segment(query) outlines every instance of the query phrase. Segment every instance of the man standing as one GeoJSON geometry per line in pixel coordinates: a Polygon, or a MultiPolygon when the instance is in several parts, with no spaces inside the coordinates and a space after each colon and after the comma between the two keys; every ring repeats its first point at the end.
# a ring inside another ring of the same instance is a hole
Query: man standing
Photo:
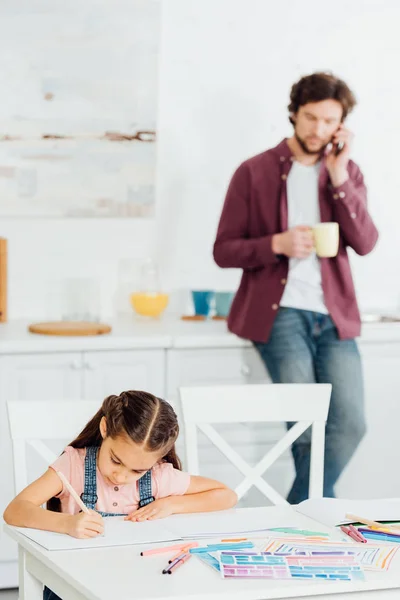
{"type": "MultiPolygon", "coordinates": [[[[243,275],[229,315],[228,326],[232,332],[254,343],[274,383],[332,383],[332,395],[326,430],[324,496],[334,497],[334,485],[365,433],[362,366],[355,339],[360,333],[360,320],[346,247],[363,256],[373,250],[378,238],[378,232],[367,210],[366,190],[360,169],[349,159],[352,135],[344,126],[345,119],[356,103],[353,94],[344,82],[328,73],[316,73],[300,79],[290,90],[289,118],[294,128],[293,136],[271,149],[245,161],[235,172],[228,189],[214,247],[214,259],[221,268],[243,268],[243,275]],[[317,222],[337,222],[341,231],[337,257],[318,259],[314,251],[312,228],[317,222]]],[[[291,447],[297,474],[287,500],[293,504],[308,498],[310,456],[310,433],[308,429],[291,447]]]]}

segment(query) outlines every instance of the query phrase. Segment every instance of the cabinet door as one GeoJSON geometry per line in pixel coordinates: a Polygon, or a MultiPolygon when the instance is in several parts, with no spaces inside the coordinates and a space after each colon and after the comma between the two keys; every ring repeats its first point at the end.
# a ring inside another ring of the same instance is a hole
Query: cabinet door
{"type": "Polygon", "coordinates": [[[176,400],[179,386],[196,385],[265,383],[270,380],[259,357],[253,348],[200,348],[198,349],[173,349],[168,351],[168,385],[167,389],[168,399],[172,401],[176,400]]]}
{"type": "Polygon", "coordinates": [[[398,477],[399,453],[397,442],[399,435],[400,409],[399,399],[400,379],[400,344],[396,343],[360,343],[360,349],[363,361],[365,396],[365,408],[367,432],[340,479],[336,490],[339,497],[352,498],[387,498],[400,496],[400,482],[398,477]]]}
{"type": "Polygon", "coordinates": [[[110,351],[88,352],[84,353],[83,365],[84,381],[83,392],[86,399],[102,399],[111,394],[117,394],[125,390],[144,390],[164,398],[165,390],[165,350],[151,349],[149,350],[121,351],[110,351]]]}
{"type": "Polygon", "coordinates": [[[59,353],[47,354],[10,355],[2,357],[2,374],[0,384],[3,398],[10,400],[39,400],[66,399],[77,399],[81,398],[82,376],[81,368],[82,364],[82,358],[80,353],[59,353]]]}
{"type": "MultiPolygon", "coordinates": [[[[33,400],[46,400],[79,399],[81,395],[81,355],[77,353],[54,353],[56,354],[12,355],[0,357],[0,454],[2,461],[2,480],[0,488],[0,514],[2,514],[6,506],[15,495],[12,466],[12,449],[8,423],[6,401],[33,400]]],[[[0,561],[16,559],[16,545],[0,530],[0,561]]],[[[28,468],[32,480],[45,470],[43,462],[35,456],[28,456],[28,468]]]]}

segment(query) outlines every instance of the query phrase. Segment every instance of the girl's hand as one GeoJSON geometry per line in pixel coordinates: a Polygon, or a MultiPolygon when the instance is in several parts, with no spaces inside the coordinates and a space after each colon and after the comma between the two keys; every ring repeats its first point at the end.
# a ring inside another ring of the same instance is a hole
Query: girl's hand
{"type": "Polygon", "coordinates": [[[69,516],[67,528],[67,532],[70,536],[81,539],[92,538],[102,534],[104,530],[104,524],[102,516],[98,513],[96,511],[90,510],[88,514],[84,512],[74,515],[69,516]]]}
{"type": "Polygon", "coordinates": [[[131,513],[125,517],[125,520],[129,520],[134,522],[138,522],[148,520],[152,520],[164,518],[174,514],[174,499],[172,496],[159,499],[131,513]]]}

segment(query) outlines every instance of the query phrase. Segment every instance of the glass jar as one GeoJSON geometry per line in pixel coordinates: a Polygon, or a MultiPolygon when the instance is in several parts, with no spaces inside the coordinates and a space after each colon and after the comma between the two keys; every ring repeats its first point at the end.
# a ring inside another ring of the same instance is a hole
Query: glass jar
{"type": "Polygon", "coordinates": [[[138,290],[131,294],[130,298],[132,306],[137,314],[147,317],[158,318],[167,307],[169,300],[168,294],[162,292],[161,288],[158,268],[153,259],[149,258],[144,261],[141,269],[140,280],[138,290]]]}

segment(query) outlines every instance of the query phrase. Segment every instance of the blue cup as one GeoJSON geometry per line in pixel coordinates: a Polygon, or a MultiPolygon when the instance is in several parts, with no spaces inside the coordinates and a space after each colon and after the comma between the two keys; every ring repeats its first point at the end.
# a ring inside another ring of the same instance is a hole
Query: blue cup
{"type": "Polygon", "coordinates": [[[220,317],[227,317],[229,313],[234,295],[234,292],[215,292],[215,303],[216,315],[220,317]]]}
{"type": "Polygon", "coordinates": [[[195,314],[201,316],[208,316],[211,308],[211,304],[214,296],[214,292],[210,290],[200,290],[196,291],[192,291],[192,297],[194,306],[195,314]]]}

